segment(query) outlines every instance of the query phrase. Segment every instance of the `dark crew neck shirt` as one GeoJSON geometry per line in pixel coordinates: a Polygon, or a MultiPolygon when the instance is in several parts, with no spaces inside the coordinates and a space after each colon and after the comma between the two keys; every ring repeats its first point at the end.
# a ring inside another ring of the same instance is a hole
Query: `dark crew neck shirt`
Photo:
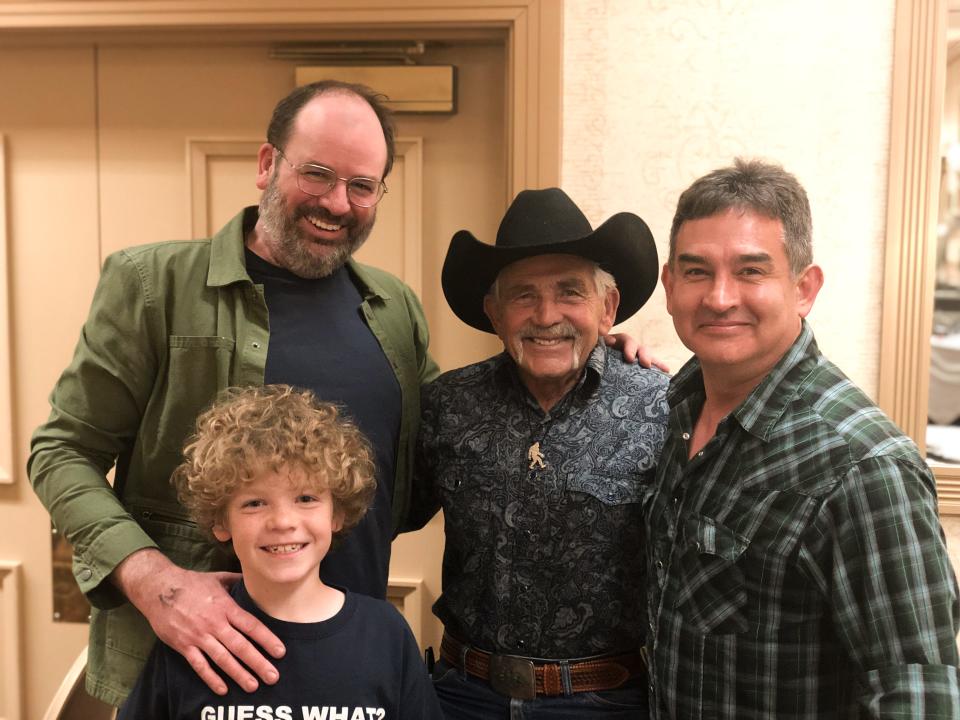
{"type": "Polygon", "coordinates": [[[281,677],[275,685],[261,684],[253,694],[242,690],[232,679],[224,677],[229,691],[225,696],[214,696],[181,655],[160,641],[156,643],[144,671],[118,715],[118,720],[229,720],[331,720],[335,718],[379,718],[383,720],[442,720],[442,714],[414,637],[400,613],[388,603],[345,591],[344,605],[333,618],[315,623],[284,622],[267,615],[255,604],[240,581],[230,592],[240,607],[252,613],[283,641],[287,650],[284,657],[273,661],[281,677]]]}
{"type": "Polygon", "coordinates": [[[393,531],[391,509],[401,415],[401,389],[394,373],[377,340],[363,319],[361,310],[362,298],[345,266],[321,279],[304,279],[271,264],[247,249],[245,253],[248,273],[255,284],[262,285],[269,314],[270,336],[264,378],[265,384],[284,383],[314,391],[319,399],[340,405],[370,441],[375,456],[377,489],[373,504],[361,523],[333,548],[321,565],[321,576],[326,584],[345,586],[350,590],[379,598],[385,598],[393,531]]]}

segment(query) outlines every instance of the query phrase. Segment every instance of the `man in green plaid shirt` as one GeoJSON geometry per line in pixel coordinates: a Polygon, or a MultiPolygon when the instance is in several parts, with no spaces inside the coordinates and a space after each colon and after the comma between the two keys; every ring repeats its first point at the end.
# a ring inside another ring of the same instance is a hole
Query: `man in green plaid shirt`
{"type": "Polygon", "coordinates": [[[681,195],[671,231],[669,259],[662,272],[668,307],[680,338],[695,355],[671,381],[669,431],[648,511],[651,712],[660,718],[960,718],[957,644],[958,592],[938,517],[935,481],[915,445],[835,366],[821,355],[806,318],[824,281],[821,269],[812,263],[810,211],[806,193],[794,177],[776,165],[739,161],[700,179],[681,195]]]}

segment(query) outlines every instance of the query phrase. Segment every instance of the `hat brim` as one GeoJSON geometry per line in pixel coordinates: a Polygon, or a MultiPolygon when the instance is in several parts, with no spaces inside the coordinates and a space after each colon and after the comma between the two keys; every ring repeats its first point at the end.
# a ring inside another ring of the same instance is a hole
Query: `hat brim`
{"type": "Polygon", "coordinates": [[[554,243],[515,247],[499,247],[481,242],[468,231],[460,230],[452,237],[441,274],[441,283],[446,300],[457,317],[470,326],[488,333],[495,332],[483,309],[483,300],[502,268],[519,260],[543,254],[571,254],[593,261],[615,278],[621,299],[614,323],[628,319],[646,303],[656,286],[659,274],[659,265],[656,246],[649,228],[641,218],[631,213],[623,212],[612,216],[592,233],[582,238],[554,243]]]}

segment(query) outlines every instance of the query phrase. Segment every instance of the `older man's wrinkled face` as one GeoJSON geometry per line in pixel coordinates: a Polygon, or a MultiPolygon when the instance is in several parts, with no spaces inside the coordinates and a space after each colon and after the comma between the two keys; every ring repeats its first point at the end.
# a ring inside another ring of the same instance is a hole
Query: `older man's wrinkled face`
{"type": "Polygon", "coordinates": [[[619,301],[619,292],[614,288],[602,293],[597,289],[595,264],[577,256],[562,254],[536,256],[512,263],[501,271],[497,280],[496,294],[485,297],[484,309],[507,351],[517,363],[521,376],[528,386],[546,383],[573,384],[599,337],[612,327],[619,301]]]}

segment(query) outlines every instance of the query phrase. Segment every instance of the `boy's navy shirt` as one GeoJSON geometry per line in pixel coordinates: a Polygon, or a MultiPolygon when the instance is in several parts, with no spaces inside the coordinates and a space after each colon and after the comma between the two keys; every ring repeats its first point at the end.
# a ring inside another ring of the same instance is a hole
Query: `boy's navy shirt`
{"type": "Polygon", "coordinates": [[[257,691],[249,694],[227,677],[228,692],[224,697],[213,694],[179,653],[158,641],[136,686],[119,711],[117,720],[331,720],[338,717],[347,720],[444,720],[411,630],[397,610],[387,602],[345,591],[344,605],[334,617],[317,623],[292,623],[274,619],[257,607],[240,581],[230,591],[237,603],[264,623],[286,645],[285,657],[273,661],[281,677],[276,685],[261,684],[257,691]]]}

